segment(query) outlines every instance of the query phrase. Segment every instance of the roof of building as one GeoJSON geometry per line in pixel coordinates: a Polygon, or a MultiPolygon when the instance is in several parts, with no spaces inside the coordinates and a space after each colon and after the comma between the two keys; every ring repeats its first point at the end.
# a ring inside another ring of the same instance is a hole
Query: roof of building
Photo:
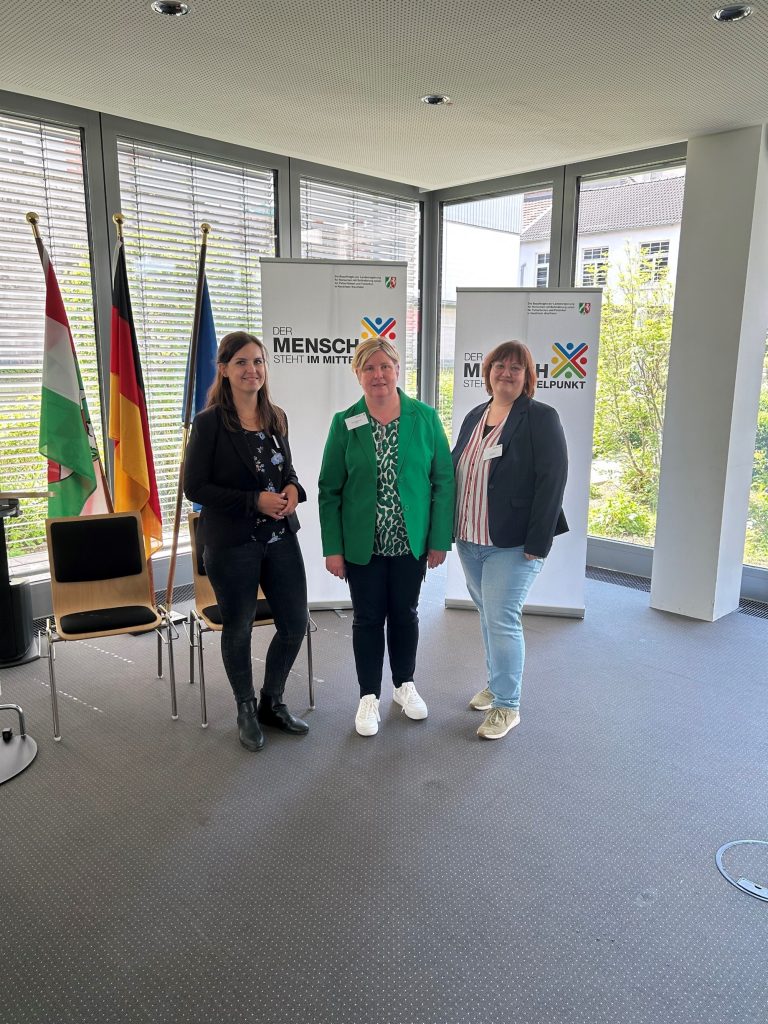
{"type": "MultiPolygon", "coordinates": [[[[602,186],[583,188],[579,198],[579,233],[583,235],[665,225],[679,224],[681,220],[685,179],[684,175],[640,181],[622,179],[619,183],[602,186]]],[[[549,238],[551,229],[551,206],[522,232],[521,242],[541,241],[549,238]]]]}

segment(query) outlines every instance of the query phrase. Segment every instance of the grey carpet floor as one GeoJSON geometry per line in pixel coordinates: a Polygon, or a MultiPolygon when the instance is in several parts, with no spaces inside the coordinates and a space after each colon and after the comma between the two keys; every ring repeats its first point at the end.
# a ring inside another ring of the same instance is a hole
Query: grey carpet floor
{"type": "MultiPolygon", "coordinates": [[[[166,681],[155,679],[153,638],[121,638],[56,647],[63,742],[52,741],[45,661],[0,672],[3,699],[21,702],[40,753],[28,771],[0,788],[0,871],[4,900],[0,938],[0,1020],[5,1024],[93,1022],[312,1022],[318,1024],[463,1024],[615,1022],[682,1024],[765,1021],[768,1016],[768,904],[740,893],[717,873],[713,855],[722,844],[738,838],[768,839],[768,623],[737,613],[711,625],[650,611],[644,592],[588,579],[585,621],[526,617],[528,652],[521,725],[503,741],[483,744],[473,733],[482,716],[466,707],[467,698],[485,682],[475,613],[443,609],[441,576],[434,573],[424,593],[418,685],[431,710],[425,723],[405,720],[385,687],[379,736],[361,739],[352,730],[356,704],[350,619],[317,612],[314,638],[317,704],[306,739],[270,733],[264,751],[250,755],[236,743],[233,709],[214,636],[206,638],[210,728],[200,730],[197,688],[187,685],[185,648],[177,644],[180,720],[171,722],[166,681]]],[[[734,850],[728,868],[768,885],[768,847],[734,850]]],[[[303,651],[287,690],[291,708],[304,713],[307,689],[303,651]]],[[[254,665],[260,671],[269,633],[254,632],[254,665]]]]}

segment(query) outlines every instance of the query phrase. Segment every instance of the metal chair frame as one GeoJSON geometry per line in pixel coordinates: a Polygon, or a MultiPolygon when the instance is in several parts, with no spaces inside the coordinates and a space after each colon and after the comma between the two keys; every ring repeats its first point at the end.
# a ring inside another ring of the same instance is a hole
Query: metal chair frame
{"type": "Polygon", "coordinates": [[[153,631],[157,634],[157,677],[163,676],[163,643],[168,647],[168,663],[172,720],[178,719],[173,642],[179,636],[166,609],[152,600],[151,578],[144,551],[139,512],[105,513],[86,517],[60,517],[46,520],[46,533],[51,573],[51,590],[54,613],[53,619],[47,617],[45,630],[46,644],[44,653],[41,645],[41,656],[48,660],[54,738],[57,742],[61,740],[55,670],[55,644],[62,641],[74,641],[125,634],[138,634],[153,631]],[[52,529],[57,523],[76,522],[86,525],[89,521],[113,519],[118,517],[135,519],[141,563],[141,572],[128,577],[71,583],[61,583],[56,578],[56,560],[52,529]],[[69,633],[59,626],[63,616],[75,612],[97,611],[115,605],[104,605],[104,597],[113,592],[118,600],[145,608],[154,614],[154,622],[111,629],[69,633]]]}
{"type": "MultiPolygon", "coordinates": [[[[205,681],[203,634],[209,632],[221,632],[222,625],[214,621],[205,613],[205,609],[217,605],[215,594],[207,574],[200,574],[199,569],[196,531],[199,512],[190,512],[188,518],[191,546],[194,595],[194,604],[190,611],[185,625],[189,646],[189,681],[192,686],[195,681],[195,657],[197,657],[198,671],[200,681],[201,723],[202,728],[206,728],[208,724],[205,681]]],[[[315,709],[312,643],[311,634],[318,628],[308,613],[306,635],[307,647],[309,708],[315,709]]],[[[269,617],[254,618],[253,628],[274,624],[274,619],[269,617]]],[[[260,586],[258,592],[259,599],[267,601],[260,586]]]]}

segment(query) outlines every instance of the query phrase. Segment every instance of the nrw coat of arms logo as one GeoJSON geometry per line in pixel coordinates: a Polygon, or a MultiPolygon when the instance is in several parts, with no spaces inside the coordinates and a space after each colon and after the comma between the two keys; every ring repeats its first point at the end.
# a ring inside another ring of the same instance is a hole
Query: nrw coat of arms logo
{"type": "Polygon", "coordinates": [[[393,276],[385,276],[385,285],[387,288],[394,289],[396,286],[397,281],[397,277],[393,276]]]}
{"type": "Polygon", "coordinates": [[[583,315],[589,314],[591,310],[591,302],[584,302],[579,304],[579,313],[583,315]]]}

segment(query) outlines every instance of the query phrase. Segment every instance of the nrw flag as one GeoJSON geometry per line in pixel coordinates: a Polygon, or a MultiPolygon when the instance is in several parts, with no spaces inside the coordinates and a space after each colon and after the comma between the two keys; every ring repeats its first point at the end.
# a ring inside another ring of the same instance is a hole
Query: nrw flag
{"type": "Polygon", "coordinates": [[[43,249],[43,267],[46,285],[45,330],[42,381],[39,450],[48,460],[48,513],[51,517],[109,512],[109,503],[105,490],[99,455],[72,336],[54,269],[47,252],[43,249]]]}
{"type": "MultiPolygon", "coordinates": [[[[217,340],[209,293],[206,279],[204,279],[201,302],[200,319],[194,379],[194,394],[192,408],[192,417],[205,408],[208,390],[214,381],[216,374],[217,340]]],[[[190,374],[189,359],[188,355],[182,410],[182,420],[185,415],[190,374]]]]}
{"type": "Polygon", "coordinates": [[[141,517],[147,558],[162,545],[162,519],[151,446],[144,385],[130,301],[124,250],[121,239],[117,245],[113,284],[113,303],[111,328],[109,437],[114,440],[114,511],[139,510],[141,517]]]}

